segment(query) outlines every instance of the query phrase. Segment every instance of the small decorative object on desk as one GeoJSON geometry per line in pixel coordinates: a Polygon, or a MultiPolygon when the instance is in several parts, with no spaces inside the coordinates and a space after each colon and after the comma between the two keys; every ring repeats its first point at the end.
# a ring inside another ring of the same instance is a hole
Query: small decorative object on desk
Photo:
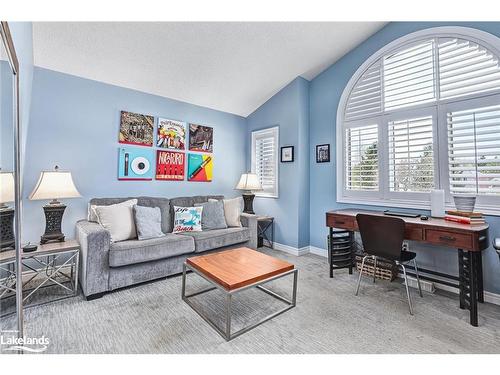
{"type": "Polygon", "coordinates": [[[431,216],[434,217],[439,218],[443,218],[445,215],[445,194],[444,190],[438,189],[436,189],[431,191],[431,197],[430,195],[431,205],[431,216]]]}
{"type": "Polygon", "coordinates": [[[473,212],[475,205],[476,200],[476,196],[470,195],[454,195],[453,197],[457,211],[466,212],[473,212]]]}

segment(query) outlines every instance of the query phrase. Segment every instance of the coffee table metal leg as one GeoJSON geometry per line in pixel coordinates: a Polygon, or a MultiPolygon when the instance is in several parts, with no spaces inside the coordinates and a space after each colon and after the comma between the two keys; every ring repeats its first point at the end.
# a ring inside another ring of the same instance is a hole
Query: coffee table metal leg
{"type": "Polygon", "coordinates": [[[297,288],[298,270],[296,269],[293,276],[293,289],[292,302],[292,306],[294,307],[296,306],[297,288]]]}
{"type": "Polygon", "coordinates": [[[182,281],[181,292],[181,296],[183,300],[187,299],[185,298],[186,276],[186,265],[184,262],[183,266],[182,281]]]}
{"type": "Polygon", "coordinates": [[[226,331],[225,337],[228,342],[231,338],[231,311],[232,295],[231,293],[227,293],[226,298],[226,331]]]}

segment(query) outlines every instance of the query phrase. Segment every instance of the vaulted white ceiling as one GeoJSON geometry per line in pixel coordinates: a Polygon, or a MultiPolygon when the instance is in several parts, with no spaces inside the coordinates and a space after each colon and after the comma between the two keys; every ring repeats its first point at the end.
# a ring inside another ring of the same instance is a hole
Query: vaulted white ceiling
{"type": "Polygon", "coordinates": [[[203,22],[196,23],[182,22],[171,23],[123,22],[96,23],[46,22],[34,24],[34,61],[36,66],[175,99],[243,116],[247,116],[293,79],[300,76],[310,80],[353,48],[384,26],[382,22],[345,22],[311,23],[297,22],[277,23],[219,22],[215,23],[203,22]]]}

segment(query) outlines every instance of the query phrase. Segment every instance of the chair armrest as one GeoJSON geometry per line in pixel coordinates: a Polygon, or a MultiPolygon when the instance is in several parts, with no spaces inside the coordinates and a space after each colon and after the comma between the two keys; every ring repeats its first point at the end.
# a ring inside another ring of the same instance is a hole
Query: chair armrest
{"type": "Polygon", "coordinates": [[[241,222],[243,226],[249,228],[250,234],[250,239],[248,242],[248,247],[252,248],[253,249],[257,249],[258,233],[257,226],[258,224],[257,219],[257,215],[245,213],[242,213],[240,217],[241,222]]]}
{"type": "Polygon", "coordinates": [[[85,220],[81,220],[76,223],[76,238],[80,245],[80,268],[79,277],[81,287],[85,296],[88,296],[108,291],[109,269],[109,252],[111,240],[110,233],[99,224],[85,220]]]}

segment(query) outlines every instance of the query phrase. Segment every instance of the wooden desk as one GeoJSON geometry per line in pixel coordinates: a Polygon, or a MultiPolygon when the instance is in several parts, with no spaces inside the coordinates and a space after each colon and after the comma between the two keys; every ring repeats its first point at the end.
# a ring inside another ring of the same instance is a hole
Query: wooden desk
{"type": "MultiPolygon", "coordinates": [[[[454,247],[458,252],[458,261],[459,275],[457,276],[420,268],[421,278],[454,287],[459,287],[460,308],[470,310],[470,324],[477,327],[477,302],[484,302],[482,260],[482,253],[489,245],[487,224],[473,226],[446,221],[444,219],[430,218],[426,221],[416,218],[401,217],[405,222],[405,239],[440,246],[454,247]],[[442,279],[437,279],[431,276],[436,276],[442,279]],[[442,280],[443,278],[451,281],[442,280]]],[[[346,209],[326,212],[326,226],[330,228],[330,236],[334,228],[346,229],[352,231],[358,231],[356,215],[362,213],[384,216],[381,211],[372,211],[346,209]]]]}

